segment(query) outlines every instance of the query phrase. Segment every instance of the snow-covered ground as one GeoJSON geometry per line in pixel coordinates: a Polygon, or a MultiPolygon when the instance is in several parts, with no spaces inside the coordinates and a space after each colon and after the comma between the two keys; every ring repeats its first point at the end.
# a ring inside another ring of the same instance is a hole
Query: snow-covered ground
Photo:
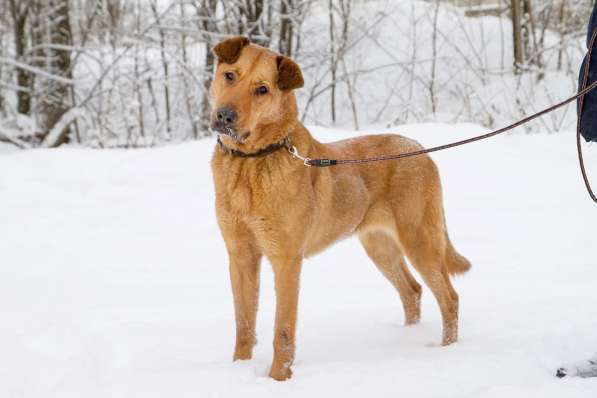
{"type": "MultiPolygon", "coordinates": [[[[402,310],[398,296],[375,268],[353,238],[306,262],[302,278],[297,357],[292,380],[281,384],[266,377],[272,354],[274,299],[271,268],[264,265],[258,326],[259,342],[252,361],[232,363],[234,324],[226,254],[214,219],[214,198],[209,163],[214,140],[136,151],[65,148],[56,150],[0,151],[0,397],[281,397],[362,396],[381,397],[597,397],[597,379],[556,379],[553,373],[563,363],[589,357],[597,350],[597,255],[595,248],[597,209],[587,198],[577,169],[573,133],[513,135],[434,155],[443,177],[448,224],[455,246],[474,263],[471,272],[455,280],[461,299],[461,340],[451,347],[438,347],[441,334],[440,313],[429,291],[424,292],[422,324],[402,327],[402,310]]],[[[429,146],[481,132],[475,125],[430,125],[402,126],[399,130],[429,146]]],[[[315,136],[327,142],[353,134],[314,128],[315,136]]],[[[597,185],[597,146],[586,149],[590,171],[597,185]]]]}

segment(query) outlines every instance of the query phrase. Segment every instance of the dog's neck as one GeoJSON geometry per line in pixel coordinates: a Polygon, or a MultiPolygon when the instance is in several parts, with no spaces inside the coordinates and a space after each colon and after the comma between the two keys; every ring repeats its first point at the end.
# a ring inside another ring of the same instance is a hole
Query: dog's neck
{"type": "Polygon", "coordinates": [[[255,158],[264,157],[269,155],[279,150],[284,149],[291,149],[292,145],[289,138],[287,137],[280,141],[269,145],[258,150],[253,152],[246,152],[236,149],[228,147],[221,141],[220,137],[217,138],[217,143],[221,150],[226,154],[233,156],[244,158],[255,158]]]}
{"type": "Polygon", "coordinates": [[[240,158],[265,158],[280,151],[288,151],[294,146],[302,153],[307,153],[315,141],[307,129],[297,120],[289,125],[292,127],[283,132],[284,128],[276,134],[280,139],[272,143],[264,144],[264,146],[251,149],[246,149],[227,145],[218,137],[217,141],[218,147],[223,155],[240,158]]]}

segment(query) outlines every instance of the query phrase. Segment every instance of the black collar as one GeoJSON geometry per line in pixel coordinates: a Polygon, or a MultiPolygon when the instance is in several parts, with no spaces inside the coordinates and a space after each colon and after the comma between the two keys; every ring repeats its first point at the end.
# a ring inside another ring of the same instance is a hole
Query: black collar
{"type": "Polygon", "coordinates": [[[218,136],[217,141],[220,148],[227,154],[239,157],[248,158],[263,157],[284,148],[288,149],[292,147],[291,146],[289,139],[285,138],[281,141],[270,145],[260,149],[255,152],[249,153],[227,147],[223,143],[218,136]]]}

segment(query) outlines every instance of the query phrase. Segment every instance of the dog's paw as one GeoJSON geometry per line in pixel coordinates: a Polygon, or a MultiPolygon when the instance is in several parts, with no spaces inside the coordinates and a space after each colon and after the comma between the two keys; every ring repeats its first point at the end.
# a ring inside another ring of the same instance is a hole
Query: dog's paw
{"type": "Polygon", "coordinates": [[[407,315],[405,318],[404,325],[407,326],[412,326],[418,324],[420,321],[420,315],[407,315]]]}
{"type": "Polygon", "coordinates": [[[292,372],[290,368],[291,367],[287,367],[284,366],[280,367],[275,367],[277,368],[272,367],[269,374],[270,377],[278,381],[284,381],[290,379],[292,376],[292,372]]]}
{"type": "Polygon", "coordinates": [[[242,360],[250,360],[252,357],[253,348],[257,343],[257,339],[254,337],[247,339],[240,339],[238,337],[235,346],[233,361],[242,360]]]}
{"type": "Polygon", "coordinates": [[[250,360],[252,357],[252,347],[244,346],[242,347],[237,347],[235,350],[233,358],[234,361],[241,360],[250,360]]]}
{"type": "Polygon", "coordinates": [[[441,346],[445,347],[453,344],[457,342],[458,341],[457,337],[453,336],[449,336],[451,337],[444,337],[441,343],[441,346]]]}

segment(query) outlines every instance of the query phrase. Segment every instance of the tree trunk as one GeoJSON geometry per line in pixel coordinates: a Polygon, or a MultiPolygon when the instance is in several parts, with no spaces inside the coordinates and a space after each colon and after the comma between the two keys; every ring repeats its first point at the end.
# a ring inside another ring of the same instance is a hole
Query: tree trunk
{"type": "Polygon", "coordinates": [[[280,16],[281,20],[280,25],[279,52],[284,55],[291,57],[292,53],[293,41],[292,43],[293,35],[293,21],[292,19],[293,15],[291,14],[294,10],[293,0],[280,0],[280,16]]]}
{"type": "Polygon", "coordinates": [[[331,117],[332,123],[336,123],[336,85],[337,63],[337,59],[335,37],[335,32],[334,34],[335,26],[333,3],[332,0],[329,0],[328,4],[329,8],[329,19],[330,59],[331,67],[330,65],[331,77],[331,90],[330,97],[331,113],[331,117]]]}
{"type": "Polygon", "coordinates": [[[529,31],[529,35],[532,40],[532,50],[527,53],[526,56],[530,63],[535,65],[539,71],[536,79],[541,80],[544,78],[543,64],[542,47],[539,42],[537,38],[536,31],[536,26],[534,14],[531,0],[523,0],[523,11],[526,16],[525,20],[527,21],[527,31],[529,31]]]}
{"type": "Polygon", "coordinates": [[[437,70],[437,56],[438,50],[437,46],[439,9],[440,5],[439,0],[436,0],[433,18],[432,45],[432,53],[431,74],[429,86],[429,93],[431,105],[431,111],[435,117],[437,110],[436,80],[437,70]]]}
{"type": "MultiPolygon", "coordinates": [[[[171,106],[170,102],[169,79],[169,68],[168,63],[165,52],[165,34],[163,29],[159,29],[160,43],[160,52],[164,77],[163,81],[164,97],[166,117],[166,127],[169,137],[172,131],[171,126],[171,106]]],[[[153,0],[151,3],[151,8],[158,24],[161,25],[160,16],[157,7],[157,0],[153,0]]]]}
{"type": "Polygon", "coordinates": [[[515,73],[520,73],[524,62],[523,44],[522,37],[522,7],[521,0],[512,0],[511,11],[512,9],[513,37],[514,59],[514,65],[515,73]]]}
{"type": "Polygon", "coordinates": [[[246,21],[246,33],[252,42],[267,48],[269,45],[269,37],[263,28],[265,24],[263,20],[264,16],[264,0],[246,0],[243,12],[245,13],[246,21]]]}
{"type": "Polygon", "coordinates": [[[206,32],[205,41],[205,55],[203,81],[203,96],[201,104],[200,117],[200,126],[205,135],[210,135],[210,104],[209,89],[211,85],[215,63],[215,59],[212,50],[214,44],[209,33],[217,33],[218,29],[214,22],[217,5],[217,0],[203,0],[197,10],[198,15],[200,19],[201,28],[206,32]]]}
{"type": "Polygon", "coordinates": [[[558,29],[560,37],[557,62],[557,70],[560,71],[562,70],[563,60],[564,46],[564,42],[565,36],[567,31],[565,21],[566,23],[566,1],[562,0],[560,6],[559,10],[558,23],[558,29]]]}
{"type": "MultiPolygon", "coordinates": [[[[139,65],[139,46],[137,42],[134,49],[134,82],[133,89],[136,95],[139,127],[139,133],[143,140],[143,145],[146,145],[145,136],[145,113],[141,88],[141,75],[139,65]]],[[[141,32],[141,18],[142,8],[140,4],[140,0],[137,0],[136,5],[135,26],[136,32],[141,32]]]]}
{"type": "MultiPolygon", "coordinates": [[[[60,49],[51,49],[50,65],[47,65],[48,70],[53,73],[67,78],[72,80],[71,59],[71,51],[67,48],[72,46],[72,35],[69,12],[69,4],[68,0],[49,0],[47,4],[50,25],[49,28],[49,40],[51,44],[62,46],[60,49]]],[[[51,94],[43,108],[46,120],[46,131],[51,131],[65,113],[69,111],[71,107],[70,94],[69,86],[65,84],[54,81],[48,83],[48,90],[51,90],[51,94]]],[[[70,133],[70,127],[66,126],[61,134],[59,140],[53,144],[58,146],[67,141],[70,133]]]]}
{"type": "MultiPolygon", "coordinates": [[[[26,63],[24,58],[27,47],[28,39],[26,29],[26,24],[29,6],[28,2],[21,2],[21,0],[9,0],[10,9],[13,21],[15,49],[16,59],[21,62],[26,63]]],[[[21,114],[28,115],[31,110],[31,98],[30,94],[31,86],[31,73],[21,68],[16,68],[17,84],[22,90],[17,91],[17,112],[21,114]]]]}
{"type": "MultiPolygon", "coordinates": [[[[196,111],[193,107],[195,101],[193,101],[192,89],[193,85],[188,82],[186,73],[183,77],[185,103],[193,138],[198,140],[199,136],[198,127],[196,121],[196,111]]],[[[181,35],[181,44],[182,60],[185,65],[189,65],[187,50],[187,37],[184,31],[181,35]]],[[[179,5],[181,16],[183,23],[186,23],[186,16],[185,5],[182,1],[179,5]]]]}

